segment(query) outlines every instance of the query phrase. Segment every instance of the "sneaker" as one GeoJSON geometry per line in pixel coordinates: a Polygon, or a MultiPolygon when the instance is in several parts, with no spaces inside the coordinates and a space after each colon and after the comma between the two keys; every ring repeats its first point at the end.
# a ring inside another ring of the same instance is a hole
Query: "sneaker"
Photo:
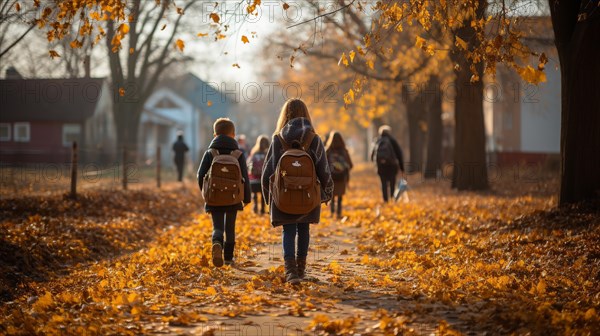
{"type": "Polygon", "coordinates": [[[223,266],[223,252],[222,246],[219,242],[215,242],[212,246],[212,260],[213,264],[215,267],[219,267],[223,266]]]}

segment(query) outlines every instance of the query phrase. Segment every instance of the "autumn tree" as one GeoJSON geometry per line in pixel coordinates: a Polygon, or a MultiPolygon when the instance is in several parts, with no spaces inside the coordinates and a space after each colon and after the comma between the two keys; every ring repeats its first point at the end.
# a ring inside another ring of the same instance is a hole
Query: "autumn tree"
{"type": "Polygon", "coordinates": [[[136,0],[129,3],[127,7],[116,13],[110,14],[106,22],[106,34],[105,41],[113,88],[118,88],[119,93],[114,102],[113,110],[116,123],[118,143],[134,149],[137,142],[138,127],[146,99],[150,96],[157,84],[160,77],[171,64],[186,60],[175,52],[177,48],[183,51],[184,45],[182,41],[176,37],[180,32],[185,12],[197,2],[188,0],[183,7],[175,7],[168,1],[156,2],[136,0]],[[159,33],[167,28],[171,29],[168,35],[164,40],[159,37],[159,33]],[[167,14],[172,14],[175,10],[177,15],[171,22],[164,19],[167,14]],[[127,22],[122,22],[127,15],[127,22]]]}
{"type": "Polygon", "coordinates": [[[23,6],[19,0],[5,0],[0,3],[0,59],[21,42],[36,26],[36,21],[32,17],[37,10],[38,5],[29,6],[28,4],[23,6]]]}
{"type": "Polygon", "coordinates": [[[600,47],[600,1],[569,1],[549,0],[556,45],[559,57],[561,72],[561,157],[561,184],[559,200],[560,206],[588,199],[597,198],[600,194],[600,86],[596,83],[600,77],[600,47]]]}

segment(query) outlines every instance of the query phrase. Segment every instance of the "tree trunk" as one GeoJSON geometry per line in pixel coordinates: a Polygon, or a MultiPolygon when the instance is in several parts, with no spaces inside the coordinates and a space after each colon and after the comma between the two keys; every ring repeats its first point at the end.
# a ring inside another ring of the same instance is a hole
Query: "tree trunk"
{"type": "Polygon", "coordinates": [[[600,77],[600,47],[600,33],[600,13],[597,9],[599,0],[590,2],[579,14],[580,1],[550,1],[550,5],[556,45],[558,50],[561,69],[561,178],[559,201],[560,206],[598,197],[600,192],[600,86],[596,83],[600,77]],[[578,17],[583,18],[578,22],[578,17]]]}
{"type": "MultiPolygon", "coordinates": [[[[471,76],[470,65],[463,54],[452,57],[458,65],[456,72],[455,85],[457,92],[455,103],[455,142],[452,187],[461,190],[485,190],[489,188],[488,182],[485,145],[485,134],[483,112],[483,84],[481,79],[471,82],[471,76]]],[[[468,43],[468,47],[470,51],[476,47],[475,43],[479,43],[474,36],[475,32],[471,26],[467,25],[459,28],[456,35],[468,43]]],[[[486,6],[486,0],[478,0],[478,6],[474,19],[480,19],[484,17],[486,6]]],[[[476,72],[483,77],[483,66],[481,62],[474,65],[476,72]]],[[[470,22],[470,19],[465,21],[470,22]]]]}
{"type": "Polygon", "coordinates": [[[409,98],[406,105],[407,109],[407,114],[408,126],[410,158],[405,167],[407,173],[421,172],[423,168],[424,155],[423,154],[425,142],[425,134],[422,128],[422,125],[425,121],[426,104],[422,100],[421,94],[419,94],[415,97],[409,98]]]}
{"type": "Polygon", "coordinates": [[[118,101],[114,103],[114,115],[116,123],[117,133],[117,150],[120,151],[124,146],[127,147],[128,155],[131,158],[137,158],[138,134],[139,127],[143,105],[142,103],[130,103],[118,101]]]}
{"type": "MultiPolygon", "coordinates": [[[[485,145],[485,138],[483,114],[483,84],[481,80],[471,83],[470,79],[472,75],[466,61],[462,61],[455,81],[457,92],[455,103],[455,138],[454,159],[452,187],[461,190],[486,190],[488,186],[485,145]]],[[[481,73],[482,67],[480,63],[477,70],[481,73]]]]}
{"type": "Polygon", "coordinates": [[[442,159],[442,134],[443,130],[442,119],[442,104],[440,86],[440,80],[437,75],[433,75],[430,79],[427,97],[428,126],[427,131],[427,153],[426,166],[424,170],[424,178],[437,178],[437,171],[441,169],[442,159]]]}

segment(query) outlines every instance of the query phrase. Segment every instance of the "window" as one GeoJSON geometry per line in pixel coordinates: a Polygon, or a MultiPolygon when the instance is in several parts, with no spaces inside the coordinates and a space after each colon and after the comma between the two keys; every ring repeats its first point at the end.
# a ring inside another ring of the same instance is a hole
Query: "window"
{"type": "Polygon", "coordinates": [[[80,138],[81,129],[81,125],[77,124],[64,124],[63,127],[62,133],[63,145],[66,146],[71,146],[73,142],[79,142],[80,138]]]}
{"type": "Polygon", "coordinates": [[[19,142],[29,142],[30,140],[30,124],[27,122],[20,122],[14,124],[14,141],[19,142]]]}
{"type": "Polygon", "coordinates": [[[11,139],[11,124],[9,123],[0,123],[0,141],[10,141],[11,139]]]}

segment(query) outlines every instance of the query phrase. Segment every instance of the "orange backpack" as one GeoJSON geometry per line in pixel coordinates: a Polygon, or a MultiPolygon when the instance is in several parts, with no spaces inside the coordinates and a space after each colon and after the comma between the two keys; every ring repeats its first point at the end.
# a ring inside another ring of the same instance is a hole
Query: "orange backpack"
{"type": "Polygon", "coordinates": [[[316,135],[314,132],[309,132],[303,144],[301,144],[301,148],[292,148],[283,138],[280,134],[278,136],[283,146],[284,152],[277,164],[275,172],[270,178],[270,192],[274,203],[279,210],[285,213],[292,214],[306,214],[310,212],[321,204],[321,188],[316,175],[316,171],[314,162],[312,158],[308,153],[309,148],[312,141],[316,135]]]}
{"type": "Polygon", "coordinates": [[[211,165],[208,172],[204,177],[203,184],[202,195],[208,206],[228,206],[237,204],[242,202],[244,198],[244,183],[238,159],[242,153],[240,150],[235,150],[228,154],[221,154],[215,149],[209,149],[213,157],[211,165]]]}

